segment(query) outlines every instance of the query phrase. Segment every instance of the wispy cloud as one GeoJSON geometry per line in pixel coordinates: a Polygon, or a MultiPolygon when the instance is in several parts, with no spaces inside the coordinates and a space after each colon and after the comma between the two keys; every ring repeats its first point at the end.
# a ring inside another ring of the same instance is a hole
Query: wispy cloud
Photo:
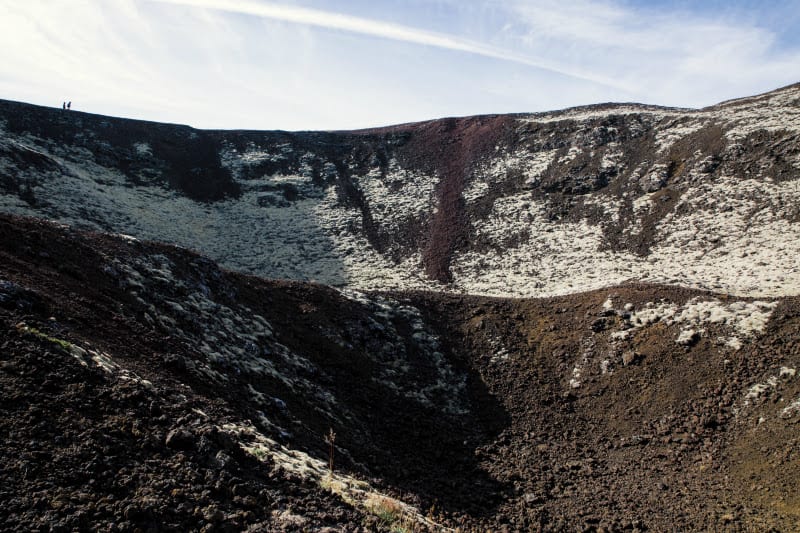
{"type": "Polygon", "coordinates": [[[337,0],[77,0],[0,0],[0,50],[0,97],[53,105],[69,98],[81,110],[212,127],[309,129],[366,127],[455,115],[536,111],[607,101],[632,101],[694,107],[770,89],[800,80],[800,46],[797,10],[792,0],[776,0],[767,15],[749,0],[726,0],[724,13],[680,0],[653,3],[637,0],[337,0]]]}
{"type": "Polygon", "coordinates": [[[576,0],[569,2],[557,0],[511,0],[505,3],[510,19],[517,21],[508,38],[518,43],[519,49],[509,43],[515,50],[535,50],[568,67],[583,71],[601,70],[637,95],[637,99],[645,99],[654,103],[685,105],[709,104],[717,100],[794,82],[800,75],[800,50],[778,47],[776,31],[755,22],[752,12],[733,9],[729,12],[699,13],[686,7],[659,8],[607,0],[576,0]]]}
{"type": "Polygon", "coordinates": [[[506,21],[503,27],[483,32],[478,39],[462,25],[454,24],[453,33],[442,33],[418,27],[335,11],[260,0],[149,0],[155,2],[253,16],[320,29],[331,30],[459,52],[521,65],[607,88],[610,97],[674,105],[704,105],[720,99],[796,81],[800,54],[799,50],[778,50],[775,46],[775,34],[738,13],[738,17],[702,14],[685,8],[657,8],[609,0],[522,0],[466,2],[445,2],[453,12],[471,13],[472,21],[466,26],[480,26],[476,13],[500,13],[499,18],[506,21]]]}
{"type": "Polygon", "coordinates": [[[533,54],[521,54],[484,43],[459,37],[373,19],[363,18],[341,13],[291,5],[245,0],[150,0],[158,3],[173,4],[255,16],[331,30],[335,30],[466,53],[520,64],[621,90],[628,89],[618,80],[598,73],[570,67],[533,54]]]}

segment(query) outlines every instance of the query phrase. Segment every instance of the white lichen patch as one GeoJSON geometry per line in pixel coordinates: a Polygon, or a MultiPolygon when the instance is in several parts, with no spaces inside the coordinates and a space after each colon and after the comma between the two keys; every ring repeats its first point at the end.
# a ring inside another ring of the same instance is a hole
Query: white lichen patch
{"type": "Polygon", "coordinates": [[[486,196],[490,189],[490,182],[483,180],[475,179],[466,187],[462,193],[462,196],[467,204],[472,203],[486,196]]]}
{"type": "Polygon", "coordinates": [[[405,170],[393,158],[390,162],[383,178],[380,169],[375,169],[362,178],[357,180],[370,207],[373,220],[385,228],[391,230],[397,230],[402,223],[426,217],[432,212],[434,203],[434,192],[436,181],[433,177],[427,174],[405,170]]]}
{"type": "Polygon", "coordinates": [[[744,398],[743,405],[748,406],[761,402],[768,395],[784,386],[787,382],[795,377],[797,369],[788,367],[781,367],[779,371],[773,375],[768,377],[764,382],[757,383],[748,388],[744,398]]]}
{"type": "Polygon", "coordinates": [[[524,187],[530,188],[538,185],[543,173],[554,159],[557,150],[547,150],[534,153],[524,149],[519,149],[512,153],[506,151],[498,152],[492,159],[482,162],[475,171],[462,195],[466,203],[472,203],[486,195],[495,185],[506,181],[511,177],[518,176],[522,178],[524,187]]]}
{"type": "Polygon", "coordinates": [[[691,344],[697,341],[705,331],[701,329],[697,330],[690,328],[682,330],[676,340],[677,344],[686,346],[691,344]]]}
{"type": "Polygon", "coordinates": [[[799,397],[793,401],[787,406],[781,410],[780,417],[783,418],[790,418],[796,414],[800,413],[800,397],[799,397]]]}
{"type": "Polygon", "coordinates": [[[759,383],[751,386],[748,390],[745,396],[745,405],[747,405],[751,402],[760,398],[768,392],[776,387],[778,382],[778,378],[773,376],[768,379],[765,383],[759,383]]]}
{"type": "Polygon", "coordinates": [[[659,302],[647,302],[644,306],[637,310],[630,313],[630,324],[636,328],[645,327],[650,325],[659,321],[663,321],[669,324],[678,311],[678,306],[670,302],[664,301],[659,302]]]}
{"type": "Polygon", "coordinates": [[[533,199],[525,192],[495,200],[492,211],[486,219],[475,223],[475,233],[490,246],[485,252],[469,251],[456,253],[451,267],[455,289],[475,294],[499,295],[554,295],[589,290],[625,281],[636,276],[635,265],[637,261],[631,256],[602,250],[603,238],[602,229],[587,222],[554,224],[547,219],[545,205],[533,199]]]}
{"type": "Polygon", "coordinates": [[[610,116],[643,115],[651,118],[655,121],[665,117],[680,116],[689,110],[642,105],[615,105],[604,108],[596,106],[569,108],[561,111],[538,113],[519,119],[520,122],[546,123],[566,121],[586,121],[610,116]]]}
{"type": "Polygon", "coordinates": [[[236,423],[228,423],[218,427],[219,430],[233,437],[243,449],[258,459],[275,465],[283,471],[290,472],[310,481],[331,492],[349,504],[372,512],[376,501],[391,501],[392,506],[400,512],[406,520],[424,527],[440,531],[451,531],[430,520],[417,508],[400,500],[381,493],[368,482],[329,469],[329,464],[302,451],[288,448],[269,438],[249,423],[240,422],[236,423]]]}
{"type": "Polygon", "coordinates": [[[583,199],[584,206],[588,208],[591,207],[599,208],[602,213],[604,218],[600,221],[600,225],[609,222],[618,223],[620,219],[620,211],[623,204],[622,200],[609,196],[599,194],[587,196],[583,199]]]}
{"type": "Polygon", "coordinates": [[[582,368],[577,366],[572,369],[572,374],[569,383],[570,388],[575,389],[580,388],[581,384],[582,368]]]}
{"type": "Polygon", "coordinates": [[[773,311],[778,305],[777,301],[770,302],[762,301],[737,301],[729,303],[724,303],[717,299],[703,299],[698,297],[690,300],[672,320],[677,323],[702,324],[723,324],[735,334],[745,337],[751,337],[763,331],[773,311]]]}
{"type": "Polygon", "coordinates": [[[542,175],[551,163],[555,157],[557,150],[546,150],[541,152],[529,153],[519,156],[520,163],[520,167],[523,171],[525,176],[525,185],[531,187],[538,184],[542,175]]]}
{"type": "Polygon", "coordinates": [[[131,243],[139,242],[139,239],[130,235],[128,235],[120,233],[113,233],[109,235],[111,235],[120,239],[126,242],[131,243]]]}
{"type": "Polygon", "coordinates": [[[609,143],[606,150],[603,154],[600,164],[601,170],[610,170],[612,169],[618,171],[623,168],[622,161],[625,155],[625,153],[617,148],[619,143],[609,143]]]}
{"type": "MultiPolygon", "coordinates": [[[[421,254],[416,253],[396,263],[376,251],[367,240],[363,228],[361,214],[356,208],[346,209],[339,206],[336,191],[329,187],[322,201],[309,208],[312,215],[309,222],[321,231],[320,239],[328,246],[327,252],[318,254],[321,259],[327,256],[329,264],[327,270],[320,269],[315,272],[316,280],[339,286],[346,285],[359,289],[415,288],[432,290],[440,286],[436,283],[426,279],[421,268],[421,254]]],[[[306,269],[304,259],[299,258],[292,264],[301,269],[306,269]]],[[[308,255],[310,244],[304,247],[304,255],[308,255]]]]}
{"type": "Polygon", "coordinates": [[[800,131],[800,107],[796,103],[800,94],[796,86],[772,93],[764,97],[745,98],[731,101],[710,108],[704,112],[724,124],[726,128],[726,136],[731,139],[738,139],[759,130],[776,131],[800,131]]]}
{"type": "Polygon", "coordinates": [[[556,162],[561,165],[569,163],[575,160],[581,152],[581,148],[575,146],[571,146],[567,152],[567,153],[560,157],[556,162]]]}
{"type": "Polygon", "coordinates": [[[800,269],[793,258],[799,253],[800,225],[788,222],[791,216],[790,209],[800,189],[798,179],[778,184],[752,179],[745,180],[723,177],[713,181],[702,182],[688,189],[682,197],[682,204],[677,211],[684,212],[681,216],[671,213],[659,222],[657,244],[652,249],[649,259],[655,268],[661,271],[661,277],[649,280],[671,282],[740,295],[779,296],[796,293],[800,288],[800,269]]]}
{"type": "Polygon", "coordinates": [[[581,347],[581,351],[570,373],[568,381],[568,385],[570,389],[578,389],[582,387],[587,376],[591,371],[594,366],[594,361],[598,363],[602,375],[608,371],[608,366],[604,367],[602,361],[596,361],[594,350],[595,349],[594,340],[586,338],[582,342],[581,347]]]}
{"type": "Polygon", "coordinates": [[[742,346],[742,342],[737,336],[731,336],[726,338],[722,336],[722,341],[723,341],[725,346],[726,346],[734,351],[738,351],[742,346]]]}
{"type": "Polygon", "coordinates": [[[496,349],[490,358],[490,362],[494,364],[501,364],[507,362],[510,356],[509,351],[505,347],[501,347],[496,349]]]}
{"type": "MultiPolygon", "coordinates": [[[[638,218],[650,211],[653,201],[653,196],[657,193],[649,193],[638,197],[633,200],[632,205],[634,213],[638,218]]],[[[640,225],[640,221],[639,223],[636,225],[640,225]]]]}
{"type": "Polygon", "coordinates": [[[611,333],[609,337],[612,342],[619,342],[624,341],[629,339],[633,331],[634,330],[629,329],[625,330],[617,331],[611,333]]]}
{"type": "Polygon", "coordinates": [[[659,152],[666,152],[674,143],[687,136],[700,130],[707,124],[707,120],[699,120],[697,116],[689,118],[683,117],[666,121],[666,124],[657,126],[657,132],[655,136],[655,141],[659,152]]]}
{"type": "Polygon", "coordinates": [[[138,156],[143,157],[148,157],[153,155],[151,146],[145,142],[138,142],[133,145],[135,151],[138,156]]]}
{"type": "Polygon", "coordinates": [[[235,179],[241,180],[242,176],[242,169],[247,166],[253,166],[265,162],[277,162],[282,160],[286,160],[292,149],[291,144],[287,143],[276,144],[268,147],[263,147],[251,142],[241,151],[228,145],[224,147],[220,152],[220,159],[223,166],[230,170],[235,179]]]}
{"type": "MultiPolygon", "coordinates": [[[[315,186],[310,175],[270,176],[241,181],[242,197],[208,204],[195,202],[174,192],[157,187],[131,187],[121,174],[84,159],[80,165],[67,161],[63,163],[71,170],[62,179],[43,182],[34,193],[48,205],[37,214],[67,223],[104,231],[121,232],[138,238],[171,242],[203,252],[227,267],[277,278],[311,280],[337,286],[432,289],[437,285],[424,278],[419,254],[406,258],[398,264],[377,252],[363,234],[361,213],[356,209],[340,205],[335,188],[315,186]],[[284,203],[280,187],[290,185],[297,190],[298,199],[284,203]],[[103,220],[100,226],[91,220],[103,220]]],[[[13,213],[35,215],[30,206],[15,197],[0,195],[0,209],[13,213]]],[[[419,178],[417,185],[406,187],[405,192],[419,187],[419,198],[426,197],[432,185],[419,178]]],[[[250,161],[277,155],[250,151],[247,156],[250,161]]],[[[384,211],[391,220],[392,203],[387,203],[384,211]]]]}
{"type": "Polygon", "coordinates": [[[741,348],[743,339],[747,340],[764,331],[773,311],[778,306],[779,301],[724,301],[711,297],[694,297],[683,305],[679,305],[665,301],[647,303],[637,309],[626,305],[624,311],[628,313],[628,319],[624,329],[610,333],[609,339],[613,342],[619,342],[629,339],[635,330],[660,322],[668,326],[676,324],[684,326],[675,340],[680,345],[689,346],[698,340],[705,334],[707,325],[720,326],[728,334],[717,338],[718,343],[735,351],[741,348]]]}
{"type": "Polygon", "coordinates": [[[153,387],[152,383],[148,380],[142,378],[136,373],[120,366],[109,354],[91,349],[85,349],[71,343],[68,347],[69,353],[85,367],[94,366],[103,371],[120,379],[132,381],[140,384],[149,389],[153,387]]]}

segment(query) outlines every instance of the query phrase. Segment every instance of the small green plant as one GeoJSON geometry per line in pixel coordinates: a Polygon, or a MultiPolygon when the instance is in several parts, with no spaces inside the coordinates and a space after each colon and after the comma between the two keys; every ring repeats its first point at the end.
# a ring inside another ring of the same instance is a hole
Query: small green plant
{"type": "Polygon", "coordinates": [[[267,459],[268,455],[268,450],[263,447],[256,447],[248,450],[257,460],[263,461],[267,459]]]}
{"type": "Polygon", "coordinates": [[[36,329],[23,324],[18,324],[16,329],[22,333],[30,334],[45,340],[58,346],[65,351],[69,352],[73,344],[68,341],[50,336],[36,329]]]}

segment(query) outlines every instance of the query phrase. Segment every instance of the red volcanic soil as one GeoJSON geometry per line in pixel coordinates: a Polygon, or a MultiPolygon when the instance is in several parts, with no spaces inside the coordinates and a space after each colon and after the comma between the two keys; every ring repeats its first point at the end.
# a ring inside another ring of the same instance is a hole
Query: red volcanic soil
{"type": "Polygon", "coordinates": [[[469,227],[462,193],[474,166],[482,159],[493,153],[494,147],[500,144],[507,147],[513,137],[514,116],[503,115],[445,119],[414,125],[409,140],[402,150],[400,156],[403,163],[414,168],[425,168],[438,174],[440,179],[436,190],[436,208],[430,224],[422,254],[423,265],[429,278],[443,282],[451,282],[450,263],[454,252],[465,245],[469,227]]]}

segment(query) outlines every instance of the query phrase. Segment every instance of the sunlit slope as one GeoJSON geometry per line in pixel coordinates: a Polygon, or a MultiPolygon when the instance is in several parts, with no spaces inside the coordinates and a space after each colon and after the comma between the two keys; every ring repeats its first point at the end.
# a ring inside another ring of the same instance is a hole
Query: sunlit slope
{"type": "Polygon", "coordinates": [[[274,278],[316,281],[340,287],[379,289],[429,289],[492,295],[537,296],[571,293],[633,280],[662,282],[750,296],[796,295],[800,289],[800,142],[800,87],[792,86],[764,95],[732,101],[697,111],[625,104],[593,106],[543,114],[455,118],[356,132],[259,132],[195,130],[187,127],[132,121],[3,102],[0,107],[0,210],[173,243],[201,251],[230,268],[274,278]]]}

